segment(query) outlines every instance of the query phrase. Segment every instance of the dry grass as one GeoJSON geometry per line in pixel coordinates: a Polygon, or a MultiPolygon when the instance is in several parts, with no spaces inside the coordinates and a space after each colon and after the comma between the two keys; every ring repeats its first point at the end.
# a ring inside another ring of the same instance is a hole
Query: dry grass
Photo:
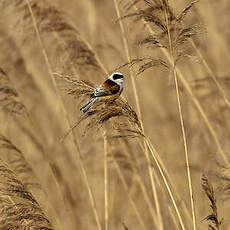
{"type": "Polygon", "coordinates": [[[25,186],[22,182],[18,180],[15,174],[4,164],[1,159],[0,171],[1,179],[0,193],[1,201],[1,219],[0,223],[1,229],[40,229],[49,230],[53,229],[48,219],[47,219],[39,205],[30,192],[27,191],[25,186]]]}
{"type": "Polygon", "coordinates": [[[229,47],[230,35],[228,30],[229,20],[227,14],[230,4],[227,0],[213,1],[125,0],[119,1],[91,0],[87,1],[39,0],[1,0],[0,5],[0,138],[0,200],[0,229],[13,229],[123,229],[127,230],[144,229],[198,229],[229,229],[229,141],[230,136],[229,109],[229,56],[226,51],[229,47]],[[101,100],[84,115],[78,110],[88,99],[94,88],[107,78],[116,69],[125,75],[125,90],[120,98],[113,97],[101,100]],[[204,171],[209,176],[202,176],[202,190],[200,186],[200,177],[204,171]],[[205,196],[210,200],[211,212],[209,216],[210,209],[205,196]]]}
{"type": "Polygon", "coordinates": [[[219,230],[221,226],[221,221],[219,220],[217,207],[217,203],[213,187],[211,183],[209,182],[208,178],[204,175],[202,175],[201,182],[202,187],[205,193],[208,198],[210,203],[210,207],[212,211],[212,213],[206,217],[205,218],[204,220],[209,221],[210,221],[209,228],[211,230],[219,230]]]}

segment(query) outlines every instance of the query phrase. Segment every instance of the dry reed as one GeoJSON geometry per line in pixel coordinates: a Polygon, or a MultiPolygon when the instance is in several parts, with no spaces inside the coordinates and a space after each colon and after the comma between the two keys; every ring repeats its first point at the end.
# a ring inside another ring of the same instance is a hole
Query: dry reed
{"type": "MultiPolygon", "coordinates": [[[[156,207],[156,211],[158,219],[158,222],[160,226],[161,227],[158,228],[163,229],[163,223],[160,208],[156,186],[153,177],[153,173],[151,167],[151,161],[149,156],[148,149],[146,142],[144,140],[144,152],[146,159],[148,167],[148,171],[152,189],[152,193],[153,197],[156,207]]],[[[131,79],[132,84],[133,92],[135,99],[136,106],[140,121],[140,129],[144,134],[144,127],[142,121],[142,116],[140,107],[139,96],[138,98],[137,88],[134,76],[134,73],[132,69],[130,67],[130,71],[129,71],[131,79]]],[[[127,38],[124,27],[123,23],[121,20],[119,21],[123,43],[128,63],[131,63],[131,58],[128,43],[127,38]]],[[[114,0],[115,10],[116,8],[117,17],[119,18],[121,17],[119,7],[117,1],[118,0],[114,0]]]]}
{"type": "Polygon", "coordinates": [[[0,69],[0,109],[2,109],[7,112],[10,113],[18,114],[19,115],[26,111],[24,106],[20,101],[18,94],[14,88],[12,88],[12,85],[9,78],[6,74],[3,69],[0,69]]]}
{"type": "Polygon", "coordinates": [[[206,196],[208,197],[210,203],[210,207],[212,211],[212,213],[203,219],[212,223],[209,224],[209,229],[212,230],[219,230],[221,225],[222,220],[219,220],[217,207],[217,203],[214,191],[212,184],[211,184],[206,176],[206,175],[203,174],[201,178],[201,184],[206,196]]]}
{"type": "Polygon", "coordinates": [[[52,228],[50,223],[48,219],[47,219],[39,205],[30,192],[27,191],[25,186],[22,182],[18,180],[16,176],[1,160],[0,171],[1,178],[0,193],[1,205],[0,209],[1,214],[0,223],[1,229],[29,229],[33,228],[38,229],[51,230],[52,228]]]}
{"type": "MultiPolygon", "coordinates": [[[[0,130],[1,169],[0,178],[1,213],[0,224],[2,229],[98,229],[170,229],[177,228],[188,229],[192,228],[191,213],[193,217],[193,229],[207,229],[194,219],[204,216],[205,202],[200,197],[201,190],[197,186],[198,174],[209,167],[215,174],[217,170],[213,165],[220,161],[225,163],[224,170],[228,172],[228,158],[226,153],[229,137],[228,126],[228,72],[227,57],[221,52],[225,58],[213,54],[221,47],[228,48],[224,40],[227,36],[215,21],[211,21],[208,9],[214,7],[215,3],[192,1],[186,6],[183,1],[152,0],[94,1],[65,1],[3,0],[0,4],[1,15],[0,20],[0,63],[0,130]],[[120,98],[109,98],[101,100],[85,114],[80,113],[79,108],[88,100],[93,89],[106,78],[115,65],[126,77],[125,91],[120,98]],[[167,73],[173,74],[177,98],[172,97],[171,88],[165,84],[167,73]],[[208,34],[203,35],[204,28],[195,22],[198,18],[213,26],[213,37],[208,34]],[[215,45],[206,48],[203,41],[197,35],[207,36],[215,45]],[[199,57],[199,64],[191,62],[193,48],[199,57]],[[190,196],[184,190],[187,181],[189,185],[190,196]],[[181,160],[182,146],[185,153],[185,163],[181,160]],[[194,103],[197,113],[190,107],[189,100],[194,103]],[[187,167],[187,179],[182,175],[187,167]],[[150,75],[159,75],[160,77],[147,78],[150,75]],[[193,208],[189,213],[189,200],[193,208]],[[207,15],[202,15],[202,11],[207,11],[207,15]],[[115,23],[117,16],[119,25],[115,23]]],[[[209,221],[209,229],[228,229],[228,223],[220,220],[218,215],[227,215],[226,207],[217,205],[216,195],[209,180],[204,176],[202,180],[202,186],[211,204],[211,214],[204,218],[209,221]]],[[[220,174],[219,179],[227,181],[230,177],[220,174]]],[[[224,187],[227,202],[229,186],[224,187]]],[[[221,2],[214,12],[221,12],[221,2]]]]}
{"type": "MultiPolygon", "coordinates": [[[[198,29],[197,25],[189,25],[186,29],[186,26],[182,27],[181,23],[191,8],[197,1],[195,1],[188,5],[181,13],[176,16],[173,13],[173,11],[169,5],[168,1],[154,1],[156,2],[143,1],[143,5],[139,10],[134,13],[129,14],[123,17],[123,19],[131,16],[135,16],[140,20],[144,20],[145,22],[153,24],[153,28],[155,31],[155,35],[154,37],[151,35],[140,42],[140,44],[148,44],[168,50],[170,57],[172,61],[168,64],[164,64],[167,60],[156,59],[152,58],[152,60],[146,63],[142,64],[139,68],[138,74],[150,68],[155,67],[156,63],[160,63],[163,67],[171,65],[170,68],[173,72],[175,82],[178,107],[182,132],[186,162],[187,172],[191,204],[193,220],[193,229],[196,230],[196,221],[191,178],[190,167],[189,163],[187,143],[184,125],[184,119],[182,113],[181,102],[177,77],[176,65],[180,58],[184,57],[186,53],[185,48],[180,49],[180,45],[181,46],[192,37],[199,34],[200,32],[198,29]]],[[[136,2],[127,8],[128,9],[138,3],[136,2]]],[[[130,65],[132,63],[130,59],[129,61],[130,65]]],[[[146,59],[144,57],[141,61],[146,59]]]]}

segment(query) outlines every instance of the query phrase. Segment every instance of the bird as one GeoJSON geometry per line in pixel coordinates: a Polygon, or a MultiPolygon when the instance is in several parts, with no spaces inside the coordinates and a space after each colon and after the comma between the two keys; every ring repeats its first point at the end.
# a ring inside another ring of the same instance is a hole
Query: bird
{"type": "Polygon", "coordinates": [[[91,99],[84,105],[80,108],[80,112],[81,111],[84,113],[86,113],[91,107],[94,103],[98,101],[99,98],[103,97],[117,95],[115,96],[119,97],[123,90],[123,85],[124,77],[122,73],[116,72],[112,74],[111,74],[107,80],[102,84],[100,86],[96,87],[92,94],[90,95],[91,99]]]}

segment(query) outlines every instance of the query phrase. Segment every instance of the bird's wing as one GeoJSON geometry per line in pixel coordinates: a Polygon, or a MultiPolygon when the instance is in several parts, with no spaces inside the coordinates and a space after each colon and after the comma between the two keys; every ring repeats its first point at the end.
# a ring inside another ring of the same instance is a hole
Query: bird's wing
{"type": "Polygon", "coordinates": [[[101,97],[111,95],[111,92],[110,91],[106,89],[101,86],[100,86],[96,88],[93,93],[93,97],[101,97]]]}

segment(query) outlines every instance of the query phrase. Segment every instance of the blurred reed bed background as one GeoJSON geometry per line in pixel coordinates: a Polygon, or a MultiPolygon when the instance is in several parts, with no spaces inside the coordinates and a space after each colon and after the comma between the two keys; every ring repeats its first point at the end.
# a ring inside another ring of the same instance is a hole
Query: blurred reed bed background
{"type": "Polygon", "coordinates": [[[229,182],[230,178],[229,145],[230,132],[228,118],[230,109],[229,80],[229,22],[228,11],[230,4],[227,0],[174,1],[164,0],[90,0],[86,1],[40,0],[1,0],[0,5],[0,134],[0,229],[69,229],[123,229],[127,230],[142,229],[209,229],[216,230],[229,228],[229,182]],[[98,103],[85,115],[78,110],[89,98],[90,92],[114,71],[122,72],[125,77],[125,89],[120,98],[116,100],[105,99],[98,103]]]}

